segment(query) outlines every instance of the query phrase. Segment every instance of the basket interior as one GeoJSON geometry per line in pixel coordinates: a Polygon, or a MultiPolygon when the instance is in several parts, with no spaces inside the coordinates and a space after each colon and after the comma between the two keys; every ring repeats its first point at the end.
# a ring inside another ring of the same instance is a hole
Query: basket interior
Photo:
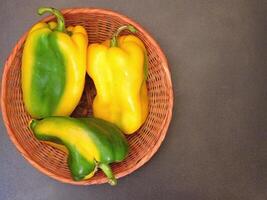
{"type": "MultiPolygon", "coordinates": [[[[140,166],[148,160],[152,155],[154,150],[164,138],[169,121],[167,120],[170,115],[172,108],[172,98],[171,83],[169,77],[166,73],[167,65],[155,43],[151,43],[150,39],[146,36],[144,32],[139,30],[136,34],[144,43],[147,49],[148,53],[149,70],[147,83],[149,99],[149,114],[147,119],[143,126],[134,134],[127,137],[130,147],[130,152],[127,158],[121,163],[112,164],[112,169],[116,177],[124,176],[140,166]]],[[[22,99],[21,82],[21,61],[23,46],[23,40],[15,51],[15,55],[13,59],[9,61],[5,78],[6,85],[4,96],[4,104],[5,108],[6,124],[9,128],[9,133],[16,145],[20,145],[19,149],[23,149],[24,156],[44,172],[58,180],[75,184],[90,184],[106,182],[106,179],[100,170],[92,179],[79,182],[72,181],[69,170],[67,166],[67,156],[63,152],[35,139],[28,127],[30,117],[25,111],[22,99]]],[[[128,19],[123,17],[110,15],[105,13],[87,12],[65,12],[66,25],[81,25],[85,27],[88,33],[89,39],[89,43],[101,42],[110,38],[113,32],[120,26],[129,23],[128,19]]],[[[80,103],[72,115],[76,117],[81,116],[87,116],[91,114],[91,107],[92,101],[95,91],[92,81],[87,75],[85,89],[80,103]]]]}

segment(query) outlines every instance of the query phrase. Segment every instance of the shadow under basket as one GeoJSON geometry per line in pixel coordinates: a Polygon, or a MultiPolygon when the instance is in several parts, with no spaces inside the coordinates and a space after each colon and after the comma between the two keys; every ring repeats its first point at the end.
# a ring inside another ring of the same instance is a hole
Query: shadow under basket
{"type": "MultiPolygon", "coordinates": [[[[66,26],[73,25],[81,25],[85,27],[88,33],[89,39],[89,43],[101,42],[107,39],[110,39],[115,30],[121,25],[130,24],[136,27],[138,31],[135,35],[139,37],[144,43],[148,52],[148,76],[147,83],[149,99],[149,114],[146,121],[140,129],[135,133],[126,137],[129,143],[130,149],[128,157],[122,163],[115,163],[111,165],[114,175],[119,178],[129,174],[140,167],[150,159],[158,149],[164,139],[172,116],[173,100],[173,95],[171,79],[166,59],[161,49],[151,36],[137,23],[122,15],[111,11],[101,9],[81,8],[67,9],[61,10],[66,20],[66,26]]],[[[3,119],[10,138],[22,155],[36,168],[45,174],[61,182],[79,185],[85,185],[106,183],[107,179],[100,169],[91,179],[76,182],[72,180],[67,164],[67,157],[65,153],[57,149],[37,140],[27,126],[31,118],[24,109],[21,86],[21,61],[23,46],[27,33],[25,33],[20,39],[11,53],[5,64],[2,80],[1,104],[3,119]]],[[[75,117],[92,115],[92,99],[95,94],[95,90],[92,82],[87,75],[84,93],[78,106],[71,116],[75,117]]],[[[41,20],[46,22],[56,20],[51,16],[41,20]]],[[[125,30],[124,34],[129,33],[125,30]]]]}

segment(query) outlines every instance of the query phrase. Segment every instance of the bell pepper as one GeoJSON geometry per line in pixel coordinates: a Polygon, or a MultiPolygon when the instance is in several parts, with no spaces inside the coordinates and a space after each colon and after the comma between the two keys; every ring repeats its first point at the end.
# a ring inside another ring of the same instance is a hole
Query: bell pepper
{"type": "Polygon", "coordinates": [[[68,151],[68,165],[74,180],[78,181],[92,177],[98,168],[102,169],[108,178],[108,182],[112,185],[116,185],[116,180],[109,165],[110,163],[122,161],[127,155],[128,151],[128,144],[126,139],[120,129],[113,124],[104,120],[91,117],[89,118],[75,118],[59,116],[60,117],[48,117],[41,120],[32,120],[30,123],[30,127],[37,139],[55,143],[58,145],[52,145],[60,148],[60,145],[64,145],[68,151]]]}
{"type": "Polygon", "coordinates": [[[95,117],[103,119],[116,124],[124,133],[131,134],[138,130],[145,120],[148,114],[148,98],[146,82],[147,72],[147,53],[144,45],[140,39],[134,35],[130,35],[118,37],[121,31],[127,29],[132,32],[136,32],[136,30],[133,26],[129,25],[120,27],[110,40],[105,41],[101,44],[97,43],[89,45],[88,49],[87,66],[87,72],[94,82],[96,89],[96,96],[93,101],[93,114],[95,117]]]}
{"type": "Polygon", "coordinates": [[[78,104],[82,94],[84,87],[86,71],[86,62],[88,39],[86,30],[81,26],[69,27],[66,29],[63,15],[57,10],[53,8],[39,8],[37,12],[41,15],[47,12],[51,13],[56,16],[57,22],[52,22],[46,23],[42,22],[38,23],[31,28],[27,36],[23,51],[22,62],[22,85],[23,99],[26,109],[31,116],[35,118],[43,118],[49,116],[66,116],[70,115],[78,104]]]}

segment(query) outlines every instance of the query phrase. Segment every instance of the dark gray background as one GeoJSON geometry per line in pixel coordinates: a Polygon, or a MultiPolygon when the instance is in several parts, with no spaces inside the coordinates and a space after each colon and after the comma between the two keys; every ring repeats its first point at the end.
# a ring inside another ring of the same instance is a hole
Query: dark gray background
{"type": "Polygon", "coordinates": [[[25,161],[8,138],[2,119],[0,125],[0,200],[43,200],[47,199],[60,200],[83,200],[87,199],[108,200],[164,199],[197,200],[215,199],[230,200],[244,199],[257,200],[267,200],[267,101],[266,30],[266,1],[242,1],[238,0],[226,1],[193,1],[185,0],[139,1],[129,0],[125,1],[79,0],[74,1],[60,0],[56,1],[10,0],[2,0],[0,4],[0,22],[1,26],[0,43],[1,50],[0,63],[3,67],[6,58],[21,35],[34,23],[40,19],[36,14],[36,9],[40,6],[53,6],[58,8],[75,7],[99,7],[111,9],[123,13],[141,24],[158,42],[167,56],[172,76],[175,101],[173,117],[167,136],[159,150],[153,158],[141,168],[127,177],[120,179],[117,186],[102,185],[85,187],[68,185],[57,182],[42,174],[25,161]]]}

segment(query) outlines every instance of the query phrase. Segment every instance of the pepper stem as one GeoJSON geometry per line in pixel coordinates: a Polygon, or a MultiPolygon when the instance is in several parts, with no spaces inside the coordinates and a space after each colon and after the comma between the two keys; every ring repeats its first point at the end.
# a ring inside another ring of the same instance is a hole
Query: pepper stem
{"type": "Polygon", "coordinates": [[[33,130],[37,123],[38,122],[34,119],[31,119],[28,125],[31,130],[33,130]]]}
{"type": "Polygon", "coordinates": [[[134,26],[130,25],[124,25],[120,27],[119,27],[115,33],[114,33],[110,42],[110,46],[113,47],[118,47],[118,37],[120,33],[124,30],[128,30],[133,33],[137,32],[136,28],[134,26]]]}
{"type": "Polygon", "coordinates": [[[102,163],[98,163],[98,167],[104,172],[108,179],[108,183],[113,186],[117,184],[117,181],[114,175],[113,174],[113,173],[109,165],[107,164],[102,163]]]}
{"type": "Polygon", "coordinates": [[[54,8],[50,7],[40,7],[38,10],[38,14],[41,15],[42,15],[47,12],[51,13],[56,16],[57,22],[57,26],[55,30],[62,32],[65,32],[65,21],[63,16],[61,12],[58,10],[54,8]]]}

